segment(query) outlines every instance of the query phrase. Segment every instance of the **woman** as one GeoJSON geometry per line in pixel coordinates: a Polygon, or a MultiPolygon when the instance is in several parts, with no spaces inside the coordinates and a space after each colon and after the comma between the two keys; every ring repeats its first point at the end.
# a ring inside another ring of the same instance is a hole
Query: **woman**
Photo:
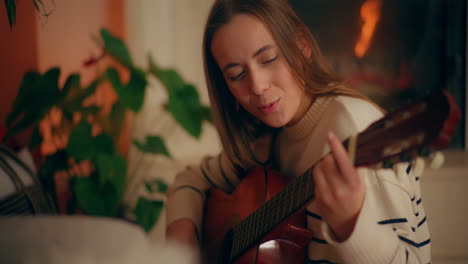
{"type": "Polygon", "coordinates": [[[429,233],[422,204],[415,202],[420,199],[419,184],[413,172],[406,173],[407,164],[401,164],[391,169],[354,168],[340,141],[363,130],[374,121],[382,117],[382,112],[372,103],[360,94],[344,85],[326,66],[315,41],[307,28],[296,15],[285,0],[221,0],[215,2],[207,21],[204,37],[204,54],[205,72],[215,124],[219,133],[223,150],[218,156],[204,158],[199,167],[190,167],[178,174],[168,193],[167,214],[167,238],[198,248],[205,192],[213,186],[231,193],[247,170],[259,165],[271,167],[290,177],[301,175],[316,163],[313,172],[316,197],[307,205],[308,225],[315,237],[309,242],[307,263],[430,263],[429,233]]]}

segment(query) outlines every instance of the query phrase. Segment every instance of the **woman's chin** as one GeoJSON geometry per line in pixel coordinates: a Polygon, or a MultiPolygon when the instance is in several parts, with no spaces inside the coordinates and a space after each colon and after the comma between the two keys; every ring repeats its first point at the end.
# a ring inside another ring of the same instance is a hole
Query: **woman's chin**
{"type": "Polygon", "coordinates": [[[262,122],[271,127],[275,128],[279,128],[287,125],[287,120],[284,120],[276,118],[263,118],[265,119],[260,119],[262,122]]]}

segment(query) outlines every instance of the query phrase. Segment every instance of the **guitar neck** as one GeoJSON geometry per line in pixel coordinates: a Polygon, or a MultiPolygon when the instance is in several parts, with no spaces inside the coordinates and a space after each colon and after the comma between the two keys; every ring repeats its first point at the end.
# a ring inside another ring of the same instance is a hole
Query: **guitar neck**
{"type": "Polygon", "coordinates": [[[231,258],[233,259],[241,254],[259,240],[276,226],[303,206],[314,197],[314,184],[311,175],[311,170],[309,170],[301,176],[292,179],[288,185],[249,216],[233,228],[233,237],[231,253],[231,258]]]}

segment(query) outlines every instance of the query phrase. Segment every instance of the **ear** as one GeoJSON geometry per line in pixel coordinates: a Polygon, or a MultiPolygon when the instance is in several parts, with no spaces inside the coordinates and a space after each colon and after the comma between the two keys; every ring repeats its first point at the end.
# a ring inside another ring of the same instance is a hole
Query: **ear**
{"type": "Polygon", "coordinates": [[[299,48],[302,52],[305,57],[309,59],[311,59],[310,58],[312,54],[312,49],[310,45],[311,45],[306,39],[304,36],[305,34],[300,29],[298,36],[298,40],[297,38],[296,42],[299,48]]]}
{"type": "Polygon", "coordinates": [[[300,38],[297,42],[298,47],[299,47],[303,54],[306,58],[310,59],[312,51],[311,50],[310,44],[306,41],[305,40],[304,38],[300,38]]]}

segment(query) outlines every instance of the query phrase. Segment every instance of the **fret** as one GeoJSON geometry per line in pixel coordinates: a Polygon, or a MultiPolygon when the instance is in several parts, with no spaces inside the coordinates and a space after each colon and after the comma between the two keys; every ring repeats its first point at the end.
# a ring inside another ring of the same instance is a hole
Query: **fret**
{"type": "Polygon", "coordinates": [[[259,212],[259,213],[254,215],[252,226],[252,231],[250,235],[249,236],[249,241],[254,238],[257,234],[258,230],[258,226],[262,226],[263,224],[261,220],[263,215],[264,216],[265,216],[265,212],[259,212]]]}
{"type": "Polygon", "coordinates": [[[230,255],[230,259],[233,259],[235,257],[240,245],[239,244],[239,238],[238,240],[239,235],[239,231],[237,227],[237,226],[233,228],[233,237],[231,249],[230,255]]]}
{"type": "Polygon", "coordinates": [[[251,240],[255,235],[258,226],[262,226],[259,223],[258,218],[260,217],[261,213],[257,214],[254,214],[252,217],[250,225],[250,232],[248,234],[247,241],[251,241],[251,240]]]}
{"type": "Polygon", "coordinates": [[[242,231],[238,228],[240,226],[237,226],[233,228],[233,238],[230,255],[231,259],[235,256],[234,253],[237,252],[240,246],[239,236],[240,237],[242,237],[242,235],[238,233],[242,231]]]}
{"type": "Polygon", "coordinates": [[[240,252],[242,249],[246,247],[246,239],[245,241],[246,236],[246,232],[245,230],[246,228],[245,223],[247,222],[243,222],[243,225],[237,227],[239,228],[236,228],[240,230],[240,235],[239,233],[237,237],[236,236],[237,240],[236,247],[232,252],[231,254],[234,256],[237,256],[240,252]]]}
{"type": "Polygon", "coordinates": [[[236,256],[240,248],[242,248],[242,240],[245,236],[242,228],[238,228],[241,227],[239,226],[236,228],[234,228],[234,237],[233,244],[234,244],[231,250],[231,257],[236,256]]]}
{"type": "Polygon", "coordinates": [[[282,195],[279,195],[277,199],[273,202],[274,205],[273,209],[274,215],[274,217],[276,221],[280,219],[282,211],[281,209],[282,201],[282,195]]]}
{"type": "Polygon", "coordinates": [[[255,215],[256,214],[252,214],[249,218],[249,220],[246,224],[248,225],[245,232],[245,237],[243,239],[243,243],[244,245],[248,245],[249,241],[253,240],[252,239],[252,234],[254,227],[251,222],[253,221],[251,220],[255,215]]]}
{"type": "Polygon", "coordinates": [[[286,188],[285,192],[281,194],[279,198],[280,204],[278,216],[278,220],[280,218],[279,215],[283,215],[287,210],[288,208],[287,197],[290,195],[289,190],[290,189],[286,188]]]}
{"type": "MultiPolygon", "coordinates": [[[[295,201],[294,199],[290,199],[286,198],[288,202],[287,201],[287,205],[286,208],[290,208],[294,207],[294,203],[295,201]]],[[[287,195],[286,195],[287,197],[291,196],[293,192],[292,193],[292,188],[286,188],[287,190],[287,195]]]]}

